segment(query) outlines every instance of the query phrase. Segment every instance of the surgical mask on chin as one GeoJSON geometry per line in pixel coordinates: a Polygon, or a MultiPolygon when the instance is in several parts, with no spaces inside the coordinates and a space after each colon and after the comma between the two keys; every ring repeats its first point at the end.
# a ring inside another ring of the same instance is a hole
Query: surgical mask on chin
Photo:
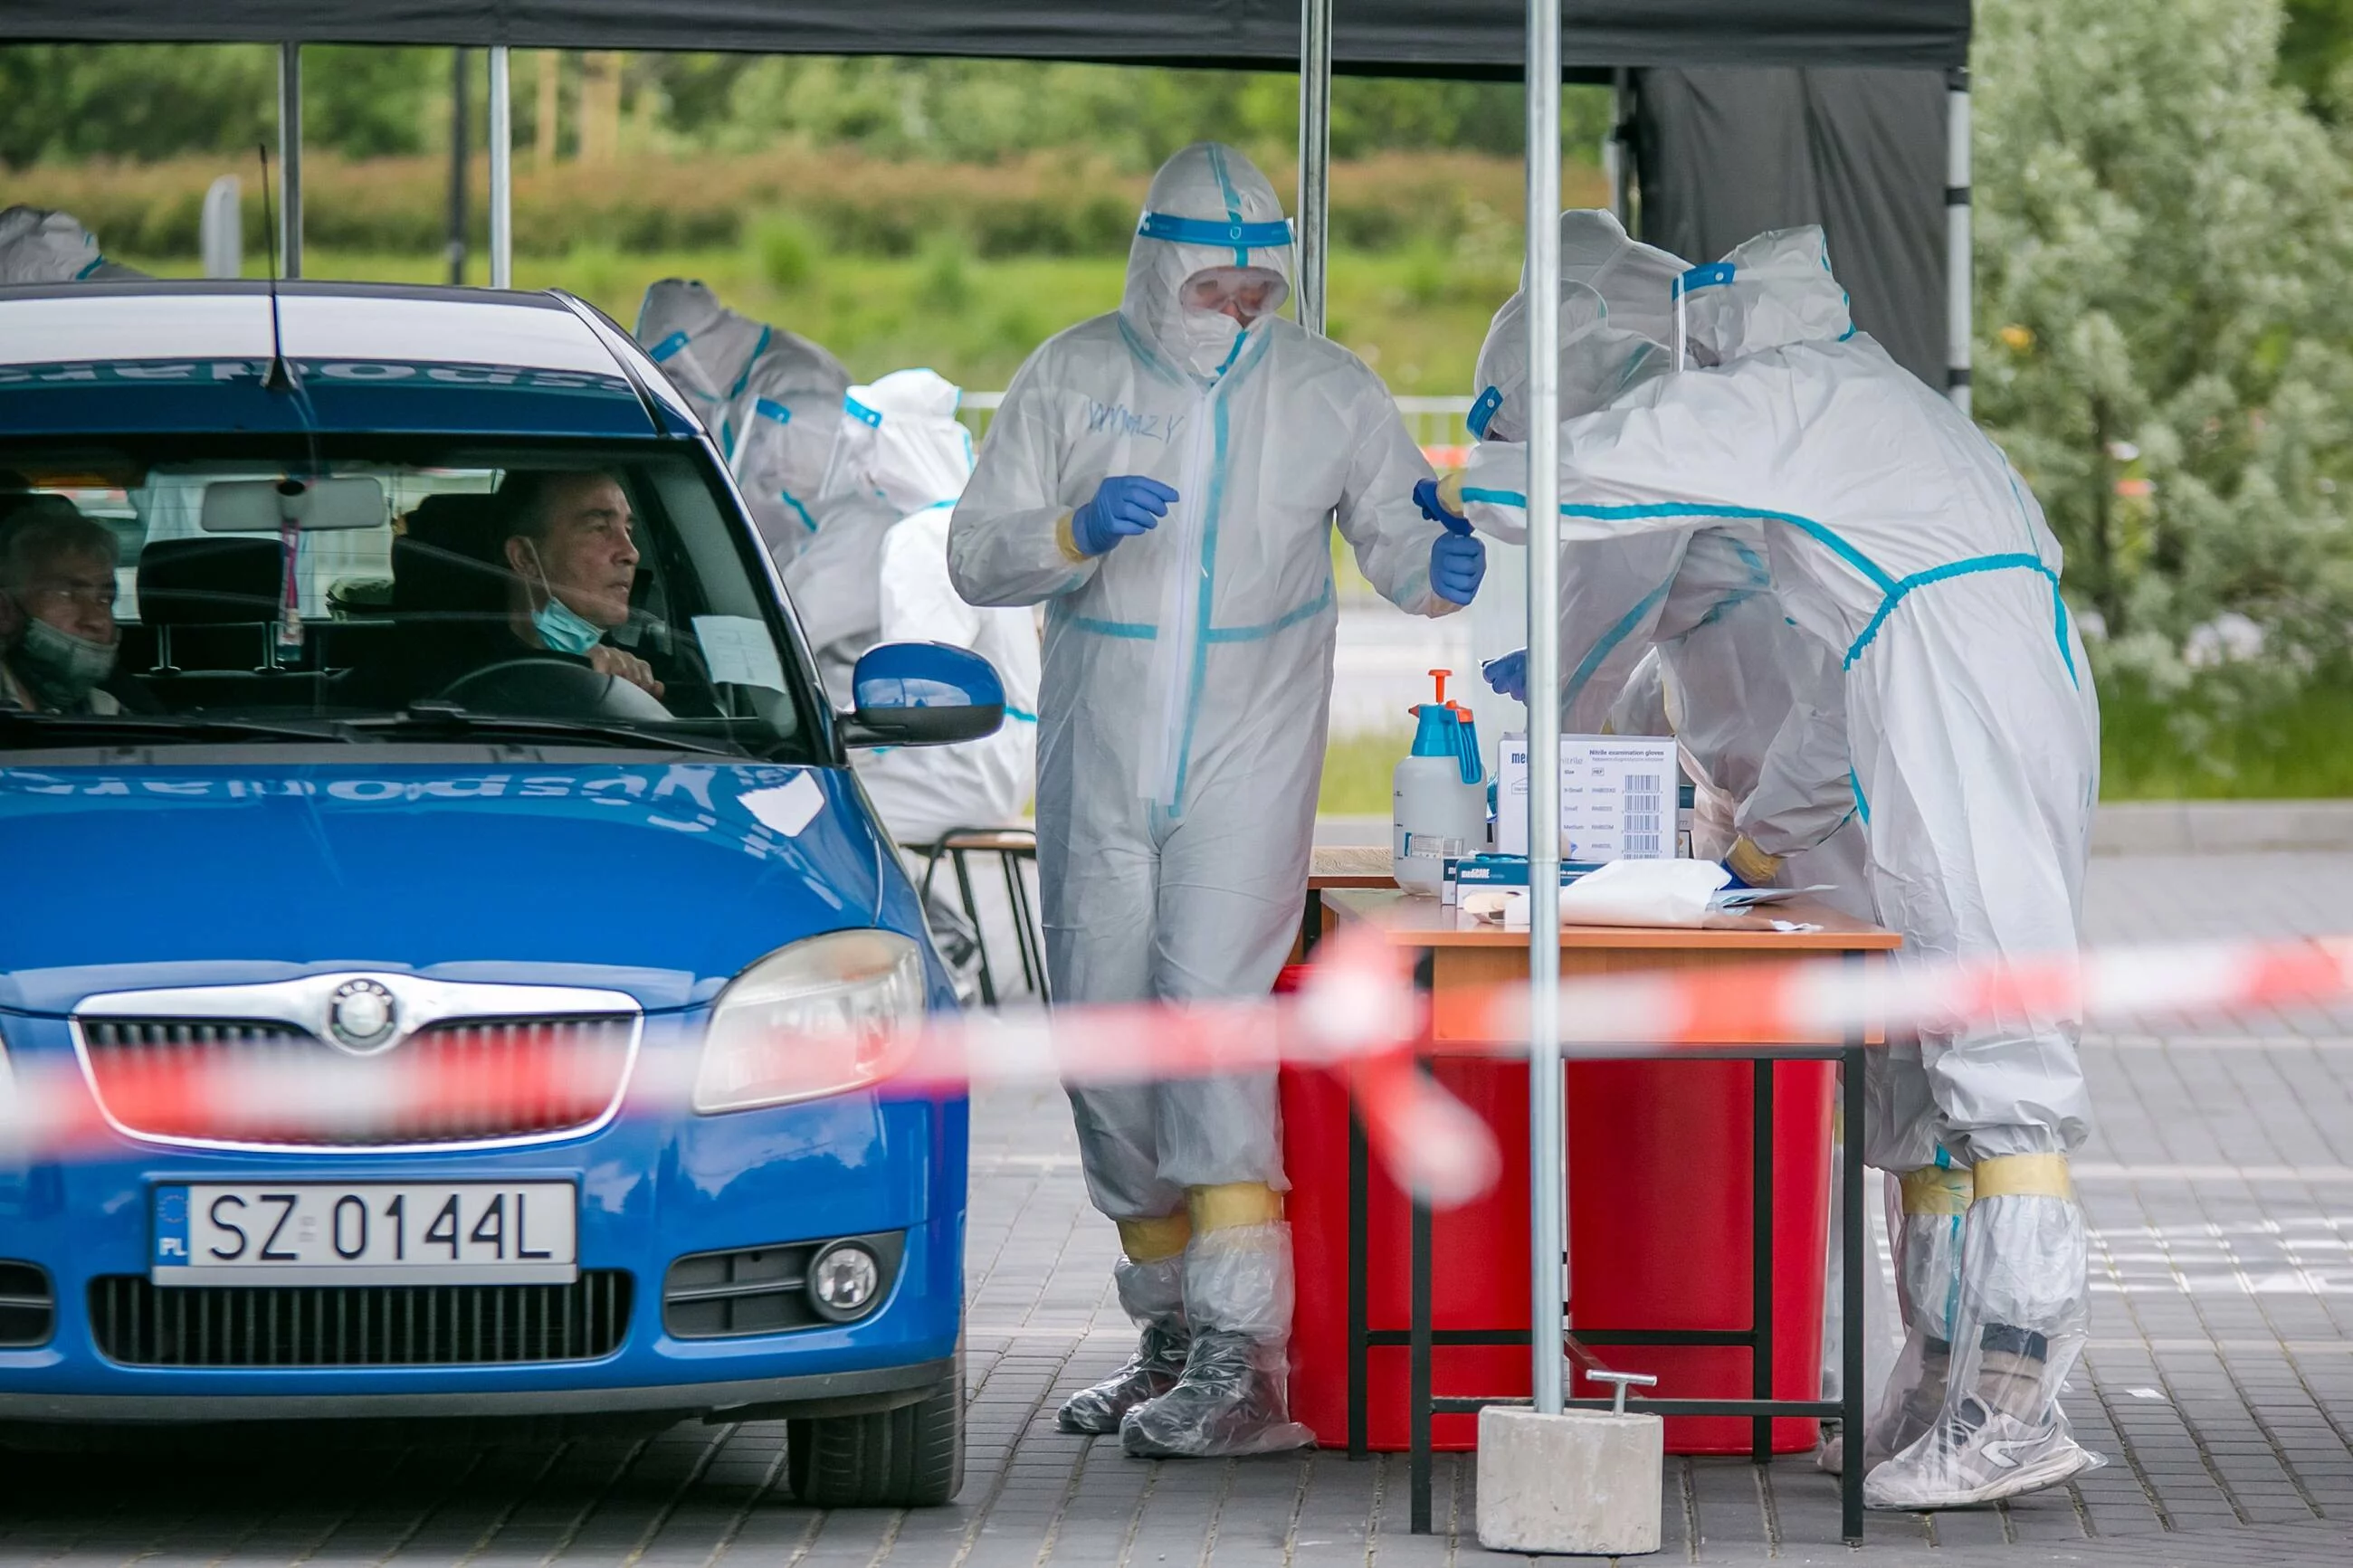
{"type": "Polygon", "coordinates": [[[533,616],[533,626],[543,643],[549,649],[575,657],[584,655],[601,642],[604,633],[602,628],[582,617],[551,592],[545,603],[533,616]]]}
{"type": "Polygon", "coordinates": [[[15,661],[21,678],[45,708],[68,709],[79,705],[114,668],[117,654],[116,644],[95,642],[67,632],[36,617],[28,617],[15,661]]]}
{"type": "Polygon", "coordinates": [[[1234,355],[1244,327],[1224,312],[1181,309],[1179,323],[1191,367],[1200,374],[1213,377],[1222,374],[1234,355]]]}
{"type": "Polygon", "coordinates": [[[603,640],[604,630],[574,611],[557,596],[547,579],[534,545],[526,541],[544,602],[533,613],[533,626],[545,648],[575,657],[583,656],[603,640]]]}

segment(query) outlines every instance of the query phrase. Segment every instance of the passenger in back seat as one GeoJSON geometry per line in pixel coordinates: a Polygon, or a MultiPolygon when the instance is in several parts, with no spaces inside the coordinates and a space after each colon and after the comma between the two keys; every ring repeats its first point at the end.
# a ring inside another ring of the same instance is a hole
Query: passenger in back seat
{"type": "Polygon", "coordinates": [[[108,715],[123,711],[121,700],[100,685],[113,673],[121,637],[115,617],[117,542],[110,529],[84,516],[64,497],[41,495],[24,500],[0,520],[0,706],[43,712],[108,715]]]}
{"type": "Polygon", "coordinates": [[[603,639],[627,623],[639,553],[632,539],[633,515],[626,492],[611,475],[599,471],[570,472],[523,471],[510,474],[497,491],[504,516],[503,559],[512,575],[507,631],[521,647],[506,657],[560,657],[582,662],[603,673],[627,679],[659,699],[665,688],[646,660],[603,639]]]}

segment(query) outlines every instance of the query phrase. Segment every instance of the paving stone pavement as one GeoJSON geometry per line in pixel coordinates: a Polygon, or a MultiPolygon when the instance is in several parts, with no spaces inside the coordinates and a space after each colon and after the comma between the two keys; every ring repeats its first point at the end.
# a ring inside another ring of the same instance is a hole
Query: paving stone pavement
{"type": "MultiPolygon", "coordinates": [[[[1144,1464],[1053,1428],[1055,1403],[1115,1365],[1129,1340],[1107,1290],[1113,1232],[1089,1212],[1059,1095],[994,1095],[976,1108],[969,1245],[970,1468],[963,1498],[945,1510],[818,1513],[793,1506],[784,1491],[782,1426],[681,1427],[658,1436],[468,1447],[457,1433],[409,1448],[203,1447],[149,1454],[0,1456],[0,1564],[776,1564],[782,1568],[968,1568],[1445,1565],[1477,1558],[1469,1465],[1440,1458],[1434,1535],[1406,1533],[1403,1457],[1356,1462],[1328,1452],[1242,1462],[1144,1464]]],[[[2101,1125],[2075,1167],[2095,1235],[2094,1338],[2066,1405],[2080,1435],[2112,1462],[2062,1491],[1936,1517],[1872,1515],[1862,1558],[1893,1564],[2353,1564],[2353,1010],[2253,1014],[2111,1030],[2085,1046],[2101,1125]]],[[[2156,942],[2353,928],[2353,855],[2103,859],[2093,868],[2086,921],[2096,942],[2156,942]]],[[[1799,1457],[1760,1468],[1737,1459],[1670,1459],[1663,1559],[1706,1563],[1853,1561],[1839,1542],[1835,1485],[1799,1457]]]]}

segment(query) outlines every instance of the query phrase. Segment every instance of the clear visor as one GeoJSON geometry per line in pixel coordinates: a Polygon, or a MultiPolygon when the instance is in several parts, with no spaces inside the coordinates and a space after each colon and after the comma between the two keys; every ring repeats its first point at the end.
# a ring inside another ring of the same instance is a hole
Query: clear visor
{"type": "Polygon", "coordinates": [[[1179,289],[1179,301],[1187,310],[1230,314],[1246,323],[1278,310],[1288,298],[1289,286],[1281,274],[1270,268],[1229,266],[1202,269],[1187,278],[1179,289]]]}

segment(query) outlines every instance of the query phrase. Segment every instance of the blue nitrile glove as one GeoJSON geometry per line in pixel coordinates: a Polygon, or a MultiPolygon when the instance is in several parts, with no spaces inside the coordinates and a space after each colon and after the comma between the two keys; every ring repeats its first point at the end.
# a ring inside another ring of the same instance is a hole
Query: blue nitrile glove
{"type": "Polygon", "coordinates": [[[1493,691],[1525,704],[1526,699],[1526,648],[1522,648],[1487,662],[1482,668],[1482,676],[1493,691]]]}
{"type": "Polygon", "coordinates": [[[1441,512],[1441,519],[1447,531],[1433,542],[1430,560],[1430,575],[1433,592],[1440,597],[1461,606],[1471,604],[1483,576],[1486,563],[1483,543],[1473,535],[1466,520],[1441,512]]]}
{"type": "Polygon", "coordinates": [[[1460,514],[1448,510],[1439,498],[1439,482],[1433,479],[1425,479],[1417,482],[1412,492],[1413,498],[1426,520],[1450,527],[1467,521],[1460,514]]]}
{"type": "Polygon", "coordinates": [[[1179,498],[1176,489],[1148,477],[1126,475],[1108,478],[1100,484],[1092,499],[1071,514],[1071,539],[1084,555],[1100,555],[1111,550],[1121,539],[1151,531],[1179,498]]]}

